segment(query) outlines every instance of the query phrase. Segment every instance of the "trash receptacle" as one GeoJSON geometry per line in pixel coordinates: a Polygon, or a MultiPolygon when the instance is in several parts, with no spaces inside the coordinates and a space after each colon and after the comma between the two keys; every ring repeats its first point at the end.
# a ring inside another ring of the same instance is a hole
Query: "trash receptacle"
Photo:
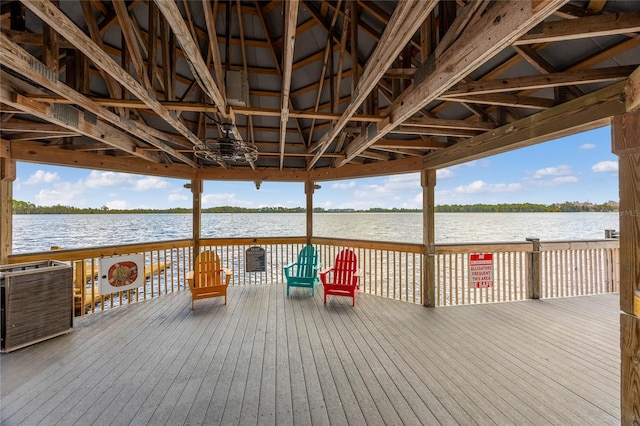
{"type": "Polygon", "coordinates": [[[0,265],[0,338],[0,351],[9,352],[68,332],[73,327],[73,286],[72,267],[62,262],[51,260],[7,265],[0,265]]]}

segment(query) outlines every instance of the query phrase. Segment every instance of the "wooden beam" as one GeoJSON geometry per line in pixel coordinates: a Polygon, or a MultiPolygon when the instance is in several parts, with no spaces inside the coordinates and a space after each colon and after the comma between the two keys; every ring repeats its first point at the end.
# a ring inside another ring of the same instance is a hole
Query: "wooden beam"
{"type": "Polygon", "coordinates": [[[96,154],[67,149],[57,146],[46,146],[37,142],[16,142],[11,144],[12,157],[17,161],[71,167],[80,167],[88,169],[138,174],[148,176],[170,177],[180,179],[189,179],[195,175],[197,170],[186,165],[174,164],[169,167],[165,164],[148,162],[136,157],[113,156],[96,154]]]}
{"type": "Polygon", "coordinates": [[[217,6],[217,2],[212,3],[210,0],[202,0],[202,3],[209,41],[209,48],[212,55],[214,71],[216,78],[217,86],[218,86],[225,105],[226,105],[226,96],[224,84],[224,71],[219,48],[216,26],[216,15],[212,8],[217,6]]]}
{"type": "Polygon", "coordinates": [[[431,140],[415,139],[405,140],[384,138],[377,141],[372,147],[378,149],[412,149],[421,150],[442,149],[451,145],[450,143],[440,142],[431,140]]]}
{"type": "Polygon", "coordinates": [[[136,151],[137,141],[100,120],[93,124],[85,119],[85,114],[74,108],[75,114],[69,112],[69,115],[75,115],[75,123],[69,123],[58,117],[60,114],[55,113],[53,107],[33,101],[16,93],[14,88],[9,85],[9,75],[3,74],[2,83],[0,83],[0,98],[3,102],[15,107],[26,113],[79,133],[98,141],[107,143],[121,150],[142,158],[148,161],[159,162],[160,160],[158,156],[147,153],[136,151]]]}
{"type": "Polygon", "coordinates": [[[342,166],[354,158],[377,140],[383,137],[395,127],[415,114],[494,55],[508,46],[566,2],[566,0],[553,0],[540,5],[535,11],[531,2],[496,2],[484,14],[471,21],[466,29],[451,46],[435,62],[435,70],[416,82],[390,105],[390,121],[385,125],[376,127],[355,139],[347,148],[346,159],[334,166],[342,166]]]}
{"type": "Polygon", "coordinates": [[[354,178],[359,178],[385,176],[404,173],[415,172],[422,170],[422,157],[409,157],[403,159],[384,161],[386,162],[372,162],[360,164],[350,164],[338,169],[329,168],[313,169],[309,173],[310,178],[316,181],[323,181],[340,180],[354,178]]]}
{"type": "Polygon", "coordinates": [[[373,90],[384,73],[390,66],[436,5],[437,1],[420,2],[407,0],[397,4],[396,8],[379,42],[367,62],[368,66],[364,69],[350,103],[345,110],[342,116],[331,130],[322,137],[315,157],[310,162],[307,168],[311,169],[324,152],[366,99],[371,91],[373,90]]]}
{"type": "Polygon", "coordinates": [[[468,95],[464,94],[454,95],[450,95],[446,97],[438,97],[437,100],[448,102],[453,102],[477,104],[500,106],[514,107],[536,109],[546,109],[555,106],[556,102],[552,99],[543,98],[502,93],[494,93],[496,94],[474,95],[468,95]]]}
{"type": "Polygon", "coordinates": [[[441,97],[446,99],[450,94],[456,96],[462,94],[484,94],[517,91],[520,90],[537,90],[545,88],[569,85],[588,84],[626,79],[636,68],[636,66],[624,66],[620,67],[602,68],[595,69],[563,72],[541,75],[518,77],[508,79],[484,80],[469,83],[463,82],[459,83],[452,89],[443,94],[441,97]]]}
{"type": "Polygon", "coordinates": [[[299,2],[298,0],[290,0],[284,3],[285,10],[284,13],[284,30],[283,55],[281,105],[280,132],[279,140],[280,162],[280,169],[282,170],[284,166],[284,159],[286,130],[289,117],[290,92],[296,30],[299,2]]]}
{"type": "Polygon", "coordinates": [[[155,2],[158,8],[168,22],[181,46],[194,77],[198,80],[199,84],[208,96],[212,99],[213,103],[221,109],[220,115],[225,118],[233,118],[233,113],[225,111],[226,106],[224,97],[212,77],[197,45],[193,39],[183,19],[180,11],[174,1],[160,1],[156,0],[155,2]]]}
{"type": "Polygon", "coordinates": [[[424,168],[442,168],[532,145],[538,143],[603,126],[609,124],[611,116],[623,112],[624,106],[618,100],[624,89],[625,81],[616,84],[515,122],[425,156],[424,161],[424,168]]]}
{"type": "MultiPolygon", "coordinates": [[[[144,130],[149,128],[142,123],[135,124],[124,117],[119,116],[94,102],[85,96],[73,90],[58,80],[53,81],[33,69],[32,64],[38,62],[29,53],[7,39],[4,35],[0,33],[0,56],[2,63],[31,80],[67,99],[73,104],[84,108],[112,125],[116,126],[163,150],[181,161],[194,167],[196,163],[189,158],[177,152],[166,144],[152,136],[144,130]]],[[[121,146],[114,145],[134,155],[141,156],[151,161],[158,161],[158,158],[149,158],[134,149],[140,143],[125,135],[111,140],[103,136],[100,141],[111,145],[121,140],[130,142],[121,146]]],[[[39,93],[37,90],[30,93],[39,93]]],[[[57,120],[52,122],[60,124],[57,120]]]]}
{"type": "Polygon", "coordinates": [[[4,265],[8,263],[8,257],[12,252],[12,239],[13,210],[12,206],[13,200],[13,183],[16,178],[16,161],[11,157],[10,142],[0,139],[0,264],[4,265]]]}
{"type": "Polygon", "coordinates": [[[134,32],[134,24],[130,16],[126,6],[124,0],[114,0],[112,3],[120,24],[121,29],[132,61],[138,78],[142,82],[142,87],[148,91],[151,87],[150,79],[149,79],[140,48],[134,32]]]}
{"type": "Polygon", "coordinates": [[[633,33],[640,31],[640,12],[628,12],[584,17],[576,19],[545,22],[534,28],[530,33],[523,36],[514,42],[514,45],[541,43],[562,41],[633,33]]]}
{"type": "MultiPolygon", "coordinates": [[[[195,144],[201,143],[199,139],[176,117],[167,110],[156,100],[134,79],[129,75],[105,52],[79,29],[62,11],[57,8],[48,0],[24,0],[24,4],[35,14],[52,27],[61,35],[73,44],[98,66],[115,78],[135,96],[144,102],[171,126],[177,130],[195,144]]],[[[165,5],[173,2],[160,3],[165,5]]]]}
{"type": "MultiPolygon", "coordinates": [[[[614,117],[612,124],[612,152],[618,156],[618,172],[620,203],[619,210],[620,232],[620,308],[622,312],[620,317],[621,377],[621,424],[626,425],[640,424],[640,369],[638,361],[640,357],[640,110],[636,102],[633,100],[625,106],[626,112],[614,117]]],[[[625,89],[626,95],[640,92],[639,72],[634,72],[625,89]]]]}
{"type": "Polygon", "coordinates": [[[421,118],[407,120],[403,125],[419,127],[439,128],[448,129],[457,129],[481,131],[490,130],[496,127],[493,123],[487,122],[460,120],[439,119],[437,118],[423,117],[421,118]]]}
{"type": "Polygon", "coordinates": [[[630,75],[625,91],[626,109],[629,113],[630,112],[640,108],[640,66],[630,75]]]}

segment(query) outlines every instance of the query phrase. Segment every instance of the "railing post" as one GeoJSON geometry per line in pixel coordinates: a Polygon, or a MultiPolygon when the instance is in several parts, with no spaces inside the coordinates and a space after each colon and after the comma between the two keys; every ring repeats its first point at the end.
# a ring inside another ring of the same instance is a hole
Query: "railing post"
{"type": "Polygon", "coordinates": [[[527,290],[527,299],[540,299],[541,279],[541,271],[540,248],[540,242],[539,238],[526,238],[526,240],[532,243],[532,250],[528,254],[528,267],[527,290]]]}

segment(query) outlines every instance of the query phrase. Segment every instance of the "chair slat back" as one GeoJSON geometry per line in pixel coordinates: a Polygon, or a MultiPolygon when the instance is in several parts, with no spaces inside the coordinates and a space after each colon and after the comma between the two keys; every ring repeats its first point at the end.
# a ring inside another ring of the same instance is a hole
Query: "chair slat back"
{"type": "Polygon", "coordinates": [[[334,271],[334,283],[344,285],[354,285],[357,278],[354,274],[357,269],[357,259],[354,252],[350,249],[344,249],[339,252],[335,260],[334,271]]]}
{"type": "Polygon", "coordinates": [[[300,252],[298,256],[297,263],[297,271],[296,275],[299,277],[312,278],[316,275],[317,271],[317,266],[318,256],[315,247],[311,245],[306,245],[300,252]]]}
{"type": "Polygon", "coordinates": [[[222,269],[219,257],[216,252],[209,250],[205,250],[198,255],[195,265],[194,282],[195,287],[209,287],[223,284],[222,279],[222,269]]]}

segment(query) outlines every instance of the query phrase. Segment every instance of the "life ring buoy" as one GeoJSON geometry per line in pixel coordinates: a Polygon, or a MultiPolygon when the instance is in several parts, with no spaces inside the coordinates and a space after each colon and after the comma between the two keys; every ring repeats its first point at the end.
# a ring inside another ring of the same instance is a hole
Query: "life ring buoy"
{"type": "Polygon", "coordinates": [[[124,262],[120,262],[113,265],[109,268],[108,275],[108,279],[109,285],[116,287],[120,287],[129,285],[135,282],[138,276],[138,267],[136,263],[131,261],[126,261],[124,262]]]}

